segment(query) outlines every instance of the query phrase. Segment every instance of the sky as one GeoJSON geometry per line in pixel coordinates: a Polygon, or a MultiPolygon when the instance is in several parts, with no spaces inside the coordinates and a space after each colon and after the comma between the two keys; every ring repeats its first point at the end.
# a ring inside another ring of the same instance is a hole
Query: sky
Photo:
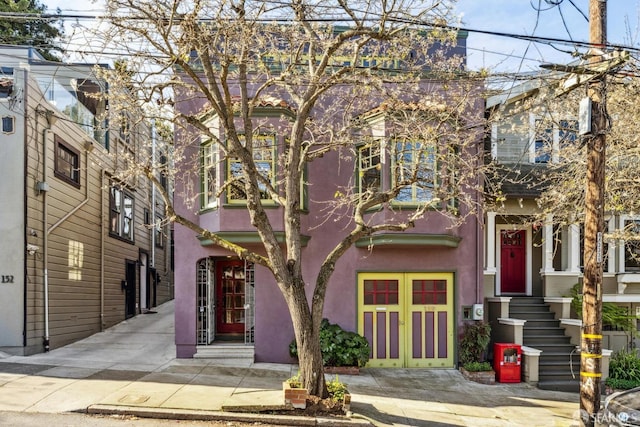
{"type": "MultiPolygon", "coordinates": [[[[589,24],[583,15],[588,16],[589,0],[458,0],[456,10],[462,17],[462,27],[474,30],[486,30],[512,34],[541,36],[566,40],[589,41],[589,24]],[[551,6],[547,3],[557,3],[557,6],[551,6]]],[[[568,53],[562,52],[547,45],[516,40],[512,38],[492,36],[470,31],[467,41],[468,55],[467,62],[470,69],[476,70],[486,68],[492,71],[509,73],[538,71],[541,63],[565,64],[574,60],[568,53]]],[[[640,47],[640,0],[607,0],[607,38],[610,43],[640,47]]],[[[54,10],[59,7],[64,14],[68,14],[89,11],[100,14],[102,0],[40,0],[50,9],[54,10]]],[[[572,47],[566,44],[557,44],[561,50],[571,51],[572,47]]]]}
{"type": "MultiPolygon", "coordinates": [[[[589,16],[589,0],[556,0],[547,2],[543,0],[458,0],[457,9],[462,16],[462,27],[477,30],[487,30],[508,33],[541,36],[566,40],[589,41],[589,23],[582,14],[589,16]],[[553,8],[547,3],[560,3],[553,8]]],[[[475,33],[470,33],[467,42],[468,65],[473,69],[485,68],[507,72],[522,72],[539,71],[541,63],[565,64],[575,59],[569,54],[541,44],[535,44],[504,37],[498,37],[475,33]]],[[[609,43],[636,46],[640,46],[640,0],[607,0],[607,39],[609,43]]],[[[570,45],[559,44],[559,49],[571,51],[570,45]]]]}

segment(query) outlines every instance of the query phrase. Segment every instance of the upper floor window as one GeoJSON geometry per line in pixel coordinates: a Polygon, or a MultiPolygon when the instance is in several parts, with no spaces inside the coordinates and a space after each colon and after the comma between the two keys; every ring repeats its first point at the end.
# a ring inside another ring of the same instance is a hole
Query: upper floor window
{"type": "Polygon", "coordinates": [[[419,141],[410,141],[402,140],[400,141],[394,141],[395,153],[393,157],[393,187],[397,186],[402,187],[396,198],[396,202],[407,203],[420,203],[432,200],[435,181],[435,154],[434,147],[419,141]]]}
{"type": "Polygon", "coordinates": [[[159,177],[159,181],[161,186],[165,191],[169,191],[169,184],[168,180],[167,171],[169,169],[167,156],[163,153],[161,153],[159,161],[162,169],[161,170],[159,177]]]}
{"type": "Polygon", "coordinates": [[[56,135],[55,138],[55,142],[54,175],[66,182],[79,188],[80,186],[80,156],[78,151],[66,145],[60,137],[56,135]]]}
{"type": "Polygon", "coordinates": [[[121,112],[120,114],[119,133],[120,139],[127,143],[127,144],[131,142],[130,138],[131,134],[131,122],[130,118],[126,112],[121,112]]]}
{"type": "Polygon", "coordinates": [[[539,119],[533,120],[533,137],[531,147],[530,156],[534,163],[548,163],[552,162],[557,163],[563,159],[563,150],[575,144],[577,139],[578,121],[566,119],[561,120],[556,123],[552,123],[547,120],[539,119]]]}
{"type": "Polygon", "coordinates": [[[155,246],[159,248],[163,248],[164,246],[164,234],[163,219],[161,216],[157,215],[155,219],[154,228],[155,242],[155,246]]]}
{"type": "Polygon", "coordinates": [[[362,193],[370,189],[374,191],[380,190],[381,186],[381,182],[380,143],[376,141],[375,142],[364,145],[358,149],[358,191],[362,193]]]}
{"type": "Polygon", "coordinates": [[[55,106],[57,110],[65,114],[85,132],[104,147],[109,149],[108,134],[108,122],[107,118],[108,104],[102,95],[105,93],[105,83],[88,79],[80,79],[72,77],[73,73],[60,72],[53,75],[37,75],[36,80],[40,89],[44,93],[46,100],[55,106]]]}
{"type": "MultiPolygon", "coordinates": [[[[253,143],[253,159],[259,174],[274,187],[275,184],[276,139],[275,135],[256,135],[252,137],[253,143]]],[[[227,199],[229,203],[246,201],[247,199],[241,161],[236,158],[228,158],[228,174],[229,185],[227,191],[227,199]]],[[[259,182],[260,195],[262,200],[271,200],[266,184],[259,182]]]]}
{"type": "Polygon", "coordinates": [[[216,144],[210,141],[201,146],[202,154],[201,153],[202,162],[201,176],[202,194],[202,208],[214,207],[217,205],[218,178],[219,151],[216,144]]]}
{"type": "Polygon", "coordinates": [[[110,189],[109,210],[110,208],[110,234],[128,241],[133,242],[134,236],[134,199],[132,195],[119,186],[114,185],[110,189]]]}
{"type": "Polygon", "coordinates": [[[6,134],[11,134],[15,132],[15,118],[11,116],[3,116],[2,119],[2,132],[6,134]]]}
{"type": "Polygon", "coordinates": [[[535,138],[534,136],[535,163],[548,163],[551,159],[551,154],[553,147],[553,128],[546,127],[542,119],[536,119],[535,122],[535,138]]]}
{"type": "Polygon", "coordinates": [[[637,273],[640,272],[640,218],[634,218],[632,219],[627,219],[623,220],[624,244],[624,272],[633,272],[637,273]]]}

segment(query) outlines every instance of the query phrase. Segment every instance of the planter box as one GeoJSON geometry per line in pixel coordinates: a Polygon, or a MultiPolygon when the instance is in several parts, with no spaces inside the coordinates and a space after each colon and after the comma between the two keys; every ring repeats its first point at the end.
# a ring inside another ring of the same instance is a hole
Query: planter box
{"type": "Polygon", "coordinates": [[[351,397],[350,393],[345,393],[345,394],[343,402],[342,402],[345,413],[346,413],[351,410],[350,409],[351,397]]]}
{"type": "Polygon", "coordinates": [[[302,409],[306,409],[306,403],[308,396],[308,390],[303,388],[292,388],[288,381],[284,381],[283,384],[284,399],[285,405],[290,408],[302,409]]]}
{"type": "Polygon", "coordinates": [[[332,366],[324,366],[324,372],[328,374],[351,375],[359,375],[359,366],[338,366],[340,367],[332,366]]]}
{"type": "Polygon", "coordinates": [[[469,372],[461,366],[459,369],[463,376],[468,380],[483,384],[491,385],[495,385],[495,371],[491,370],[492,371],[487,371],[469,372]]]}

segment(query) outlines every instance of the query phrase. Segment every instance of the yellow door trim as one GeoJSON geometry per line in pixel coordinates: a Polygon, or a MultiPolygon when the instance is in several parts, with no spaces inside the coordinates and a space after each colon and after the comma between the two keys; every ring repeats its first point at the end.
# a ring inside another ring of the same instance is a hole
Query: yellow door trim
{"type": "Polygon", "coordinates": [[[426,367],[451,368],[454,364],[454,316],[453,273],[368,273],[358,273],[358,332],[366,337],[372,345],[372,353],[367,367],[426,367]],[[414,282],[417,289],[413,292],[414,282]]]}

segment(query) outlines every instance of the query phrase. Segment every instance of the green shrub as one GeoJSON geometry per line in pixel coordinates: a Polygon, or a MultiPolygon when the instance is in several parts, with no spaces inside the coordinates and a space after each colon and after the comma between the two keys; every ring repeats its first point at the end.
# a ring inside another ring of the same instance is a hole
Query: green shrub
{"type": "MultiPolygon", "coordinates": [[[[602,302],[602,322],[603,326],[608,326],[616,330],[620,330],[636,334],[638,332],[635,326],[636,317],[629,314],[627,308],[610,302],[602,302]]],[[[582,285],[578,283],[572,287],[571,292],[572,301],[571,302],[571,307],[580,319],[582,311],[582,285]]]]}
{"type": "Polygon", "coordinates": [[[609,378],[613,381],[624,381],[640,385],[640,359],[636,350],[635,349],[629,351],[625,350],[621,350],[617,352],[611,357],[609,367],[609,378]]]}
{"type": "Polygon", "coordinates": [[[624,380],[612,378],[606,378],[605,384],[613,389],[620,390],[628,390],[633,388],[640,387],[640,382],[629,380],[624,380]]]}
{"type": "MultiPolygon", "coordinates": [[[[363,367],[369,361],[370,353],[370,347],[368,341],[363,337],[357,333],[343,330],[339,325],[330,323],[327,319],[323,319],[321,324],[320,337],[320,343],[324,366],[354,366],[363,367]]],[[[297,345],[295,339],[289,344],[289,352],[292,357],[298,357],[297,345]]]]}
{"type": "Polygon", "coordinates": [[[467,364],[473,362],[480,362],[484,361],[487,348],[490,342],[491,332],[491,327],[489,323],[483,322],[476,322],[472,323],[467,323],[464,328],[459,345],[459,360],[463,367],[467,364]]]}
{"type": "Polygon", "coordinates": [[[489,371],[493,370],[493,369],[490,363],[485,361],[486,362],[479,362],[475,361],[473,362],[469,362],[463,365],[464,369],[470,372],[476,372],[489,371]]]}

